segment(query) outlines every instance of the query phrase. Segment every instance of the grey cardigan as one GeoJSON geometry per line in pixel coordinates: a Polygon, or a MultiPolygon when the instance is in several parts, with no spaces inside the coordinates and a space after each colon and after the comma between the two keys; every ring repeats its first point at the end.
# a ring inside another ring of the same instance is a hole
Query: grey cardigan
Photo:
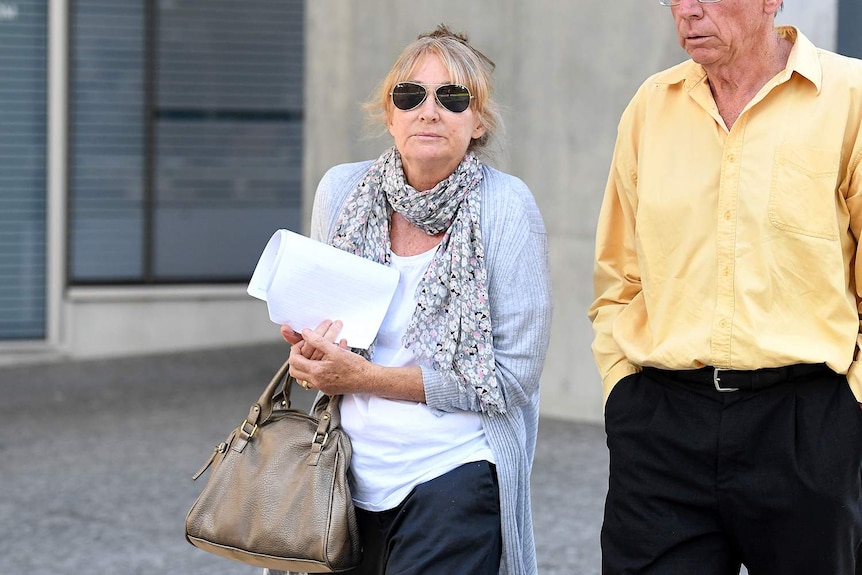
{"type": "MultiPolygon", "coordinates": [[[[546,234],[542,218],[531,192],[521,180],[485,165],[482,180],[481,228],[485,253],[497,378],[504,400],[505,414],[479,414],[495,460],[499,479],[503,546],[500,575],[533,575],[537,573],[530,498],[530,477],[535,448],[538,422],[539,382],[549,338],[552,308],[546,234]]],[[[349,193],[354,189],[370,167],[372,161],[333,166],[322,178],[315,197],[310,237],[328,243],[339,214],[349,193]]],[[[445,384],[441,373],[423,365],[422,370],[427,406],[443,412],[480,409],[478,400],[470,388],[464,393],[455,386],[445,384]]]]}

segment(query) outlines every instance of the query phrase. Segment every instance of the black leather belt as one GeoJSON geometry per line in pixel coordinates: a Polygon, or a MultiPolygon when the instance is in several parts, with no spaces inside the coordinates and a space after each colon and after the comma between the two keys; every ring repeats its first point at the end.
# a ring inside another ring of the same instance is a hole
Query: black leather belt
{"type": "Polygon", "coordinates": [[[681,382],[713,386],[719,392],[732,392],[740,390],[760,390],[796,378],[818,374],[833,373],[825,364],[798,364],[776,368],[765,368],[753,370],[737,370],[708,367],[692,370],[668,370],[649,367],[644,367],[643,371],[647,373],[653,372],[661,377],[681,382]]]}

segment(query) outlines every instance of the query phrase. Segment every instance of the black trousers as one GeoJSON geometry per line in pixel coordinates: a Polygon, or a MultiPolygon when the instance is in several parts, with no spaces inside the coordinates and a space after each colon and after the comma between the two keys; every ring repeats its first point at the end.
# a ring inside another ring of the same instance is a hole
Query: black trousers
{"type": "Polygon", "coordinates": [[[623,378],[613,390],[606,405],[606,429],[610,460],[610,478],[601,538],[603,575],[736,575],[743,563],[752,575],[856,575],[862,526],[862,413],[844,376],[825,370],[754,391],[719,392],[711,386],[678,381],[655,369],[623,378]]]}
{"type": "Polygon", "coordinates": [[[346,575],[453,575],[457,574],[498,575],[502,551],[502,544],[499,490],[495,466],[485,460],[463,465],[439,477],[417,486],[397,508],[381,512],[372,512],[356,509],[363,549],[362,563],[359,568],[351,571],[346,575]]]}

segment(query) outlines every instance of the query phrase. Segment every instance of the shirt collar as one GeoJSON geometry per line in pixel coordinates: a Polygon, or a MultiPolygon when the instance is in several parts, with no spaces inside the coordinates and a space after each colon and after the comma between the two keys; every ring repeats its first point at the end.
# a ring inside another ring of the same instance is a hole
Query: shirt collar
{"type": "Polygon", "coordinates": [[[820,62],[818,48],[803,34],[794,26],[782,26],[777,29],[780,36],[792,42],[793,46],[784,72],[788,77],[794,72],[809,80],[815,87],[819,94],[822,84],[822,68],[820,62]]]}
{"type": "MultiPolygon", "coordinates": [[[[805,35],[794,26],[781,26],[776,29],[778,34],[783,38],[790,40],[793,44],[783,76],[782,81],[788,79],[794,71],[812,83],[819,93],[822,83],[822,69],[820,64],[818,50],[805,35]]],[[[670,85],[684,83],[688,90],[692,89],[706,78],[706,72],[702,66],[690,60],[684,62],[657,74],[654,78],[655,83],[670,85]]]]}

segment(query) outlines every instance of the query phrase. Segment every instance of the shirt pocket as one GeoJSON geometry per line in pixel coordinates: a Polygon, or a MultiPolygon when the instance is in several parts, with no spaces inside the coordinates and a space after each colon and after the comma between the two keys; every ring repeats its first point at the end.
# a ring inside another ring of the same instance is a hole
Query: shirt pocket
{"type": "Polygon", "coordinates": [[[785,145],[778,148],[775,156],[769,202],[769,220],[775,228],[799,234],[833,241],[838,239],[835,192],[839,162],[839,154],[824,149],[794,145],[785,145]]]}

